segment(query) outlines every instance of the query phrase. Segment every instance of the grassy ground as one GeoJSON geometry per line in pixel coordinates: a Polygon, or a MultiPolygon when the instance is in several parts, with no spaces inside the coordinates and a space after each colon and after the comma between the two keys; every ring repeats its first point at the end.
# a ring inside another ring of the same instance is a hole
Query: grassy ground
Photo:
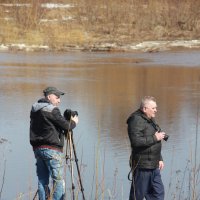
{"type": "Polygon", "coordinates": [[[119,45],[129,44],[134,42],[152,40],[200,39],[200,1],[192,0],[103,0],[45,0],[2,0],[0,7],[0,44],[23,43],[29,45],[35,44],[38,45],[47,45],[54,49],[58,49],[62,50],[65,46],[88,46],[106,43],[115,43],[119,45]],[[69,4],[74,6],[66,9],[61,7],[52,9],[43,6],[46,2],[51,3],[69,4]],[[20,7],[19,3],[28,4],[20,7]],[[9,6],[10,3],[16,6],[9,6]]]}

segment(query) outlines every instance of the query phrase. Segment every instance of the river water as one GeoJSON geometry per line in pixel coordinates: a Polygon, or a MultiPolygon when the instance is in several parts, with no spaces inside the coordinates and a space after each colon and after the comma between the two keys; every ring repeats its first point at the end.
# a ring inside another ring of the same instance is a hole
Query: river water
{"type": "MultiPolygon", "coordinates": [[[[127,178],[129,167],[128,163],[130,152],[130,146],[127,134],[126,120],[130,113],[137,109],[141,98],[146,95],[156,96],[158,106],[157,121],[163,130],[170,135],[169,141],[163,143],[163,155],[165,163],[165,169],[161,172],[166,191],[166,199],[190,199],[193,193],[193,199],[199,199],[199,182],[198,178],[199,168],[199,115],[200,93],[200,60],[199,51],[182,51],[178,52],[142,53],[82,53],[78,52],[64,53],[0,53],[0,102],[1,106],[0,137],[8,140],[0,145],[0,176],[1,200],[32,199],[37,187],[37,179],[35,171],[35,161],[29,141],[29,116],[31,105],[42,96],[42,90],[48,86],[54,86],[66,92],[61,101],[60,108],[63,113],[66,107],[79,112],[79,123],[74,132],[74,140],[80,167],[86,199],[107,199],[128,200],[130,184],[127,178]]],[[[67,196],[69,200],[71,183],[69,169],[66,169],[67,196]]],[[[74,172],[76,177],[76,169],[74,163],[74,172]]],[[[76,183],[76,192],[78,187],[76,183]]]]}

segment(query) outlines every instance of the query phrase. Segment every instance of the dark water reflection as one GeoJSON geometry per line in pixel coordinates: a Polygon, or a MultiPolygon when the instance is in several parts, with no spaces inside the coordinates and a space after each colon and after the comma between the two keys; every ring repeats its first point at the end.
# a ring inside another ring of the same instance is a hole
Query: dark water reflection
{"type": "MultiPolygon", "coordinates": [[[[145,95],[155,96],[158,102],[158,111],[157,120],[161,126],[170,136],[168,142],[163,142],[163,155],[165,162],[165,169],[162,173],[167,195],[166,199],[173,199],[173,194],[177,199],[180,194],[186,198],[188,194],[187,190],[189,183],[191,168],[195,164],[195,150],[199,151],[199,144],[198,110],[200,97],[199,93],[200,85],[200,60],[198,51],[191,51],[187,52],[178,52],[149,54],[117,53],[112,54],[104,53],[75,53],[59,54],[43,53],[25,54],[0,53],[0,75],[1,91],[0,95],[1,113],[1,137],[6,138],[10,143],[0,145],[1,155],[6,161],[6,176],[2,195],[2,199],[8,200],[15,199],[20,192],[24,195],[23,199],[29,199],[29,191],[36,191],[36,182],[34,160],[28,137],[30,105],[42,95],[41,91],[48,85],[56,86],[67,93],[62,99],[60,107],[63,112],[67,107],[78,111],[80,122],[74,133],[78,155],[84,167],[83,172],[83,180],[87,199],[94,199],[95,187],[96,182],[99,182],[99,194],[105,189],[103,198],[100,194],[98,199],[109,199],[109,193],[114,194],[112,199],[128,199],[130,183],[127,179],[129,169],[128,162],[130,151],[126,128],[126,119],[130,113],[138,107],[140,99],[145,95]]],[[[67,186],[70,187],[70,179],[67,177],[67,186]]],[[[3,158],[0,166],[3,170],[3,158]]],[[[0,178],[1,184],[3,174],[2,172],[0,178]]],[[[199,167],[199,159],[196,162],[199,167]]]]}

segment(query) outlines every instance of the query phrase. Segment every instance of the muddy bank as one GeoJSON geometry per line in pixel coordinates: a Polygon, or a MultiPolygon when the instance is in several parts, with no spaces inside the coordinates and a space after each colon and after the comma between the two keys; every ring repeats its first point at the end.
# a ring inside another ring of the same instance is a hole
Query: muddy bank
{"type": "Polygon", "coordinates": [[[199,49],[200,47],[200,40],[177,40],[173,41],[147,41],[129,44],[107,43],[96,44],[90,45],[68,45],[60,47],[51,47],[47,45],[37,45],[15,44],[1,44],[0,47],[0,51],[25,51],[29,52],[34,51],[60,51],[64,52],[71,51],[98,51],[96,52],[103,51],[114,52],[118,51],[125,52],[154,52],[165,51],[176,50],[185,49],[183,50],[192,49],[199,49]]]}

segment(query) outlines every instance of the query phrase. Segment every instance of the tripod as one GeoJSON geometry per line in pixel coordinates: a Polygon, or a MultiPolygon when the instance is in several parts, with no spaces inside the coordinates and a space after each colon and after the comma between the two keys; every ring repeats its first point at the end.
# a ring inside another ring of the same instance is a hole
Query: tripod
{"type": "Polygon", "coordinates": [[[82,194],[83,200],[85,200],[84,189],[82,183],[81,175],[80,174],[80,170],[79,168],[77,156],[74,142],[73,137],[73,132],[71,130],[67,132],[66,139],[66,164],[67,164],[69,159],[70,163],[70,170],[71,176],[72,190],[72,194],[73,200],[75,200],[75,193],[74,189],[75,191],[74,179],[73,162],[72,163],[73,159],[72,157],[74,153],[74,156],[76,165],[78,176],[80,187],[82,194]]]}

